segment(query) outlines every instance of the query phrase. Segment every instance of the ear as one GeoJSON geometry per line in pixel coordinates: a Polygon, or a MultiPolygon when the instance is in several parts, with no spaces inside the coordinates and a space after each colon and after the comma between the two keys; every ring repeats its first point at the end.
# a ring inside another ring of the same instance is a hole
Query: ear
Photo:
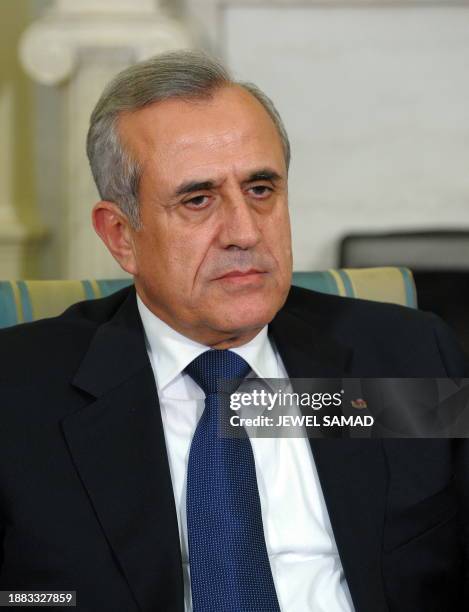
{"type": "Polygon", "coordinates": [[[107,201],[100,201],[93,207],[92,214],[93,227],[107,247],[111,254],[125,271],[132,275],[136,275],[137,271],[137,264],[135,253],[133,238],[133,231],[127,217],[115,203],[107,201]]]}

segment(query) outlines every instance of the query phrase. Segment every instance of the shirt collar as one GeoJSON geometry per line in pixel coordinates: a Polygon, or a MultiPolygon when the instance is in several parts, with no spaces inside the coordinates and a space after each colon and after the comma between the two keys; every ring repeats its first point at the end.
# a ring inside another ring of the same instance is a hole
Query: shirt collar
{"type": "MultiPolygon", "coordinates": [[[[153,359],[158,388],[162,389],[181,373],[191,361],[210,348],[191,339],[176,331],[148,309],[137,293],[137,304],[152,359],[153,359]]],[[[257,377],[264,378],[278,378],[278,365],[275,353],[270,343],[267,332],[269,326],[265,325],[254,338],[244,345],[231,349],[243,358],[249,365],[257,377]]]]}

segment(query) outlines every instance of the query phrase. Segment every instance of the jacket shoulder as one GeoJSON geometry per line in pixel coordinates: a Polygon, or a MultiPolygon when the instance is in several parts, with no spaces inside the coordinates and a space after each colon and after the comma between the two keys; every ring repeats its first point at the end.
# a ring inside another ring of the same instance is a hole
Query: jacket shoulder
{"type": "Polygon", "coordinates": [[[357,298],[345,297],[332,294],[328,294],[298,287],[292,286],[284,307],[298,314],[320,316],[338,321],[347,321],[348,317],[353,317],[355,323],[363,319],[369,322],[371,316],[371,322],[375,321],[379,323],[390,322],[394,319],[400,323],[407,322],[412,325],[420,321],[425,324],[436,315],[401,305],[357,298]]]}
{"type": "Polygon", "coordinates": [[[24,323],[0,330],[0,380],[14,381],[37,380],[45,376],[50,377],[52,371],[54,376],[66,375],[77,368],[91,340],[99,326],[109,321],[134,288],[127,287],[107,297],[82,301],[72,305],[59,316],[41,319],[28,323],[24,323]]]}
{"type": "Polygon", "coordinates": [[[293,286],[284,307],[306,322],[319,321],[323,331],[333,336],[340,342],[359,349],[359,353],[375,357],[395,366],[395,376],[419,376],[421,371],[436,376],[468,376],[468,360],[448,325],[439,317],[433,313],[395,304],[325,294],[293,286]]]}

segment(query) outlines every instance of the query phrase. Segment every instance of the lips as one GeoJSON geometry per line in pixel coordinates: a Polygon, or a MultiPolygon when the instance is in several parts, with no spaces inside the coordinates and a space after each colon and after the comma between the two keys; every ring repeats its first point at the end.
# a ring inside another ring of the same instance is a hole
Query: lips
{"type": "Polygon", "coordinates": [[[218,278],[227,278],[244,277],[256,274],[260,274],[264,272],[261,271],[256,269],[250,269],[246,271],[236,270],[234,270],[229,272],[218,278]]]}

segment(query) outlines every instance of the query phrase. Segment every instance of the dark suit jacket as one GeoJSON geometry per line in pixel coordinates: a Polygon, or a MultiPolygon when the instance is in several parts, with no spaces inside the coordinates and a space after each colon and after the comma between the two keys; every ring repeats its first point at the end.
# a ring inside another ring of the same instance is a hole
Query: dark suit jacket
{"type": "MultiPolygon", "coordinates": [[[[147,354],[133,287],[104,299],[80,303],[67,310],[62,316],[0,331],[0,589],[77,590],[78,610],[90,612],[183,612],[183,587],[177,519],[155,383],[147,354]]],[[[469,451],[466,440],[313,439],[311,444],[346,577],[357,612],[461,612],[469,609],[468,584],[469,451]]],[[[268,327],[291,377],[426,376],[465,376],[464,358],[443,323],[436,317],[400,307],[324,295],[293,287],[286,304],[268,327]]]]}

